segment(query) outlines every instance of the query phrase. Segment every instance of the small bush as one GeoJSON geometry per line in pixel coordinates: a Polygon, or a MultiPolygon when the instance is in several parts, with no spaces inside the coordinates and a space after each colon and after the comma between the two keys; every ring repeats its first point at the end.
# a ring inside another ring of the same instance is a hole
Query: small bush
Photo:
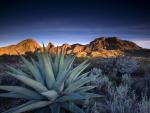
{"type": "Polygon", "coordinates": [[[143,95],[146,95],[148,99],[149,97],[150,99],[150,77],[143,77],[145,78],[141,78],[134,81],[131,87],[133,91],[134,89],[135,91],[135,92],[139,99],[141,99],[143,95]]]}
{"type": "Polygon", "coordinates": [[[94,73],[100,75],[98,78],[100,79],[96,79],[95,84],[96,84],[98,85],[96,86],[101,88],[97,88],[97,90],[102,91],[105,95],[105,97],[101,100],[97,100],[89,102],[92,103],[88,106],[87,113],[150,113],[150,100],[148,96],[146,95],[150,94],[150,93],[146,91],[150,91],[149,88],[150,87],[149,84],[150,83],[149,79],[146,79],[146,78],[140,82],[135,80],[128,74],[122,75],[121,79],[122,83],[117,86],[112,84],[113,80],[112,82],[106,75],[102,74],[102,71],[99,69],[94,68],[92,71],[92,72],[94,76],[94,73]],[[136,87],[133,88],[133,85],[138,86],[137,87],[139,92],[137,94],[137,90],[136,87]],[[106,86],[104,91],[101,87],[102,86],[105,85],[106,86]],[[137,84],[135,85],[135,82],[139,84],[137,84]],[[139,99],[139,95],[140,97],[142,99],[139,99]],[[100,83],[100,86],[99,85],[100,83]],[[140,86],[142,87],[139,87],[140,86]]]}
{"type": "Polygon", "coordinates": [[[112,58],[108,59],[104,65],[103,70],[107,73],[111,72],[115,72],[119,75],[126,74],[131,74],[132,73],[139,68],[139,64],[136,60],[126,57],[121,57],[117,58],[112,58]]]}
{"type": "Polygon", "coordinates": [[[143,96],[141,101],[140,101],[138,105],[139,105],[139,113],[150,113],[150,99],[147,98],[147,96],[143,96]]]}

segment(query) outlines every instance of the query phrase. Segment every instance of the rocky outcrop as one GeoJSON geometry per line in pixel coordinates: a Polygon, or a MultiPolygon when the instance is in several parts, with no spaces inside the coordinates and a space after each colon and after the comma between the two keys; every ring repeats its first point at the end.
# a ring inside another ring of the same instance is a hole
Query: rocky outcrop
{"type": "Polygon", "coordinates": [[[48,50],[55,47],[50,41],[47,46],[47,48],[48,50]]]}
{"type": "Polygon", "coordinates": [[[71,45],[72,52],[75,53],[83,52],[85,49],[85,45],[78,44],[75,44],[71,45]]]}
{"type": "MultiPolygon", "coordinates": [[[[48,44],[46,48],[53,54],[55,54],[57,50],[60,51],[62,47],[64,51],[65,49],[65,54],[74,54],[78,57],[84,57],[88,56],[95,57],[113,57],[120,56],[124,55],[124,51],[127,50],[138,50],[143,49],[134,43],[129,41],[118,39],[120,38],[112,37],[99,37],[101,38],[97,38],[93,41],[86,45],[76,44],[71,45],[67,44],[66,43],[61,46],[56,47],[51,43],[48,44]]],[[[37,48],[42,50],[42,48],[37,42],[32,39],[27,39],[15,45],[8,46],[6,47],[0,48],[0,55],[6,54],[7,55],[17,55],[18,53],[23,54],[30,52],[34,52],[37,48]]]]}
{"type": "Polygon", "coordinates": [[[0,55],[6,54],[7,55],[13,55],[24,54],[29,52],[33,52],[37,49],[40,49],[41,48],[39,44],[35,41],[32,39],[28,39],[26,40],[25,40],[15,45],[12,45],[5,47],[0,48],[0,55]]]}
{"type": "Polygon", "coordinates": [[[107,38],[103,37],[99,37],[101,38],[96,38],[94,41],[90,42],[89,47],[91,51],[98,51],[102,49],[109,50],[126,50],[137,49],[141,49],[141,47],[140,47],[134,43],[130,41],[124,40],[122,40],[116,37],[109,37],[107,38]]]}
{"type": "Polygon", "coordinates": [[[107,58],[112,57],[121,56],[125,55],[123,54],[125,53],[119,50],[101,50],[99,51],[92,51],[90,54],[90,55],[92,58],[99,57],[107,58]]]}
{"type": "Polygon", "coordinates": [[[71,45],[70,45],[66,43],[61,46],[62,49],[67,51],[71,49],[71,45]]]}
{"type": "Polygon", "coordinates": [[[87,53],[85,52],[79,52],[74,54],[78,57],[86,57],[87,55],[87,53]]]}

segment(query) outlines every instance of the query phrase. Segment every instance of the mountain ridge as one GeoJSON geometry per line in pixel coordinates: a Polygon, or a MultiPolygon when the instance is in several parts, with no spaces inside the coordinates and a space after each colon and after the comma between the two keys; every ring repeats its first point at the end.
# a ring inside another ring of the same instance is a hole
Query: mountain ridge
{"type": "Polygon", "coordinates": [[[9,55],[18,55],[18,52],[20,54],[24,54],[28,52],[33,52],[37,49],[35,48],[41,48],[41,47],[35,40],[31,39],[28,39],[24,40],[15,45],[11,45],[4,47],[0,47],[0,55],[4,55],[2,54],[9,55]]]}
{"type": "MultiPolygon", "coordinates": [[[[77,43],[75,44],[70,45],[66,43],[60,46],[56,47],[53,43],[49,42],[46,48],[52,52],[53,53],[55,53],[57,49],[55,48],[63,48],[65,49],[67,54],[71,54],[72,53],[79,57],[85,57],[89,55],[89,56],[96,57],[101,57],[118,56],[123,54],[123,50],[137,50],[142,49],[142,48],[133,42],[125,40],[122,40],[116,37],[99,37],[92,41],[88,44],[85,45],[77,43]]],[[[15,45],[11,45],[4,47],[0,47],[0,55],[17,55],[18,53],[23,54],[27,53],[28,52],[33,52],[37,49],[42,49],[42,48],[35,40],[30,38],[22,41],[15,45]]]]}

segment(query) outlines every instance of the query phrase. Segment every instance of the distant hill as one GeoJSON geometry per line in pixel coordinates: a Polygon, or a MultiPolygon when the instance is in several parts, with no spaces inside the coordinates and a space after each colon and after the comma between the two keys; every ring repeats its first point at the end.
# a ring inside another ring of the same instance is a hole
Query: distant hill
{"type": "Polygon", "coordinates": [[[2,54],[9,55],[17,55],[18,53],[23,54],[27,53],[28,52],[34,52],[36,48],[41,48],[39,44],[35,41],[32,39],[26,39],[28,40],[23,40],[23,41],[15,45],[12,45],[0,48],[0,55],[4,55],[2,54]]]}
{"type": "MultiPolygon", "coordinates": [[[[101,38],[97,38],[88,44],[87,45],[77,44],[70,45],[68,44],[63,44],[62,46],[56,47],[50,42],[47,46],[47,48],[50,52],[55,53],[58,47],[59,49],[62,48],[63,48],[66,50],[66,54],[70,54],[72,53],[79,57],[84,57],[88,56],[95,57],[112,57],[124,55],[124,51],[129,50],[142,50],[142,48],[134,43],[130,41],[124,40],[122,40],[116,37],[99,37],[101,38]]],[[[28,40],[23,40],[23,41],[15,45],[12,45],[5,47],[0,48],[0,55],[17,55],[18,53],[23,54],[30,52],[34,52],[36,48],[42,49],[42,48],[35,40],[31,39],[26,39],[28,40]]]]}
{"type": "Polygon", "coordinates": [[[96,38],[94,41],[90,42],[89,46],[92,51],[97,51],[102,49],[111,50],[130,50],[137,49],[141,49],[141,47],[140,47],[134,43],[130,41],[124,40],[122,40],[116,37],[109,37],[107,38],[103,37],[99,37],[101,38],[96,38]]]}

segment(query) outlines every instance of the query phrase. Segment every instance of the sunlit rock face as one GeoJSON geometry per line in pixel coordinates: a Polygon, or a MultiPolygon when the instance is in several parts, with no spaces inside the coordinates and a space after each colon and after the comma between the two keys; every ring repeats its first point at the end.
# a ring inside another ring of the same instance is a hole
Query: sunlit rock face
{"type": "MultiPolygon", "coordinates": [[[[70,45],[66,43],[60,46],[53,46],[55,45],[50,42],[47,46],[46,49],[51,52],[54,56],[57,50],[60,51],[61,49],[61,48],[66,51],[65,52],[64,54],[73,54],[77,56],[78,57],[88,57],[86,56],[93,57],[110,57],[123,56],[124,54],[124,50],[138,50],[143,49],[134,43],[129,41],[118,39],[120,38],[112,37],[99,37],[101,38],[97,38],[88,44],[84,45],[80,44],[76,44],[70,45]]],[[[0,48],[0,55],[6,54],[7,55],[17,55],[18,53],[21,54],[32,53],[37,49],[43,50],[41,46],[35,41],[32,39],[27,39],[15,45],[12,45],[5,47],[0,48]]]]}
{"type": "Polygon", "coordinates": [[[77,44],[73,44],[71,47],[73,53],[77,53],[82,52],[85,50],[85,45],[77,44]]]}
{"type": "Polygon", "coordinates": [[[103,50],[99,51],[92,51],[90,55],[92,58],[98,57],[102,57],[106,58],[119,56],[123,56],[124,54],[122,51],[118,50],[103,50]]]}
{"type": "Polygon", "coordinates": [[[23,40],[23,41],[15,45],[12,45],[5,47],[0,48],[0,55],[6,54],[7,55],[18,55],[18,52],[20,54],[24,54],[29,52],[33,52],[37,49],[40,49],[41,48],[39,44],[35,41],[32,39],[26,39],[28,40],[23,40]]]}
{"type": "Polygon", "coordinates": [[[71,45],[70,45],[66,43],[64,44],[60,47],[64,50],[66,50],[66,51],[71,49],[71,45]]]}
{"type": "Polygon", "coordinates": [[[87,53],[85,52],[79,52],[75,54],[77,57],[86,57],[87,55],[87,53]]]}
{"type": "Polygon", "coordinates": [[[99,37],[101,38],[96,38],[94,41],[90,42],[89,46],[92,51],[97,51],[102,49],[111,50],[122,50],[137,49],[141,49],[141,47],[140,47],[134,43],[126,40],[122,40],[116,37],[99,37]]]}
{"type": "Polygon", "coordinates": [[[48,50],[55,47],[50,41],[47,46],[47,48],[48,50]]]}

